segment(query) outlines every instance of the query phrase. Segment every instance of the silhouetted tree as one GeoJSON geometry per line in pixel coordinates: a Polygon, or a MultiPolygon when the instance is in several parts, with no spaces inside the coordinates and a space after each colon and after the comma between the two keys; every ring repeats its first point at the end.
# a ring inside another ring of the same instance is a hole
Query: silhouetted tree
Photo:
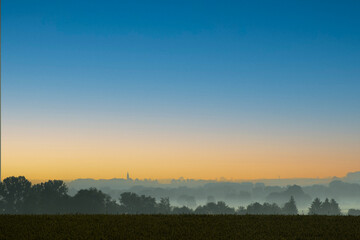
{"type": "Polygon", "coordinates": [[[289,202],[285,203],[284,207],[282,209],[282,213],[286,215],[296,215],[298,214],[298,210],[296,205],[295,200],[293,196],[291,196],[289,202]]]}
{"type": "Polygon", "coordinates": [[[111,199],[111,197],[107,195],[105,199],[105,210],[106,214],[121,214],[125,213],[125,212],[121,206],[117,203],[116,202],[116,201],[111,199]]]}
{"type": "Polygon", "coordinates": [[[76,213],[89,214],[105,214],[106,212],[106,203],[107,195],[102,192],[103,191],[98,190],[95,188],[89,188],[91,189],[80,190],[73,198],[73,209],[76,213]]]}
{"type": "Polygon", "coordinates": [[[25,203],[28,199],[31,189],[31,184],[23,175],[18,177],[9,177],[4,179],[0,184],[1,185],[0,190],[0,194],[1,204],[3,208],[2,211],[3,213],[14,214],[19,214],[24,212],[25,203]]]}
{"type": "Polygon", "coordinates": [[[320,215],[331,215],[331,205],[328,198],[326,198],[324,202],[321,205],[320,211],[320,215]]]}
{"type": "Polygon", "coordinates": [[[217,203],[210,202],[203,206],[200,206],[195,209],[195,213],[198,214],[235,214],[235,212],[234,208],[231,208],[227,206],[224,202],[220,201],[217,203]]]}
{"type": "Polygon", "coordinates": [[[120,202],[124,209],[125,213],[136,214],[153,214],[157,212],[157,206],[155,198],[148,196],[143,195],[139,196],[137,194],[129,192],[126,192],[121,194],[120,198],[120,202]]]}
{"type": "Polygon", "coordinates": [[[348,215],[355,216],[360,216],[360,210],[358,209],[349,209],[348,211],[348,215]]]}
{"type": "Polygon", "coordinates": [[[185,206],[181,207],[174,207],[172,211],[173,214],[193,214],[193,213],[192,209],[189,208],[185,206]]]}
{"type": "Polygon", "coordinates": [[[28,196],[25,202],[24,201],[23,213],[28,214],[39,214],[44,213],[42,206],[42,202],[41,195],[42,187],[40,184],[36,184],[32,186],[28,196]]]}
{"type": "Polygon", "coordinates": [[[221,201],[220,200],[217,204],[218,212],[218,214],[235,214],[235,209],[228,206],[227,206],[225,202],[221,201]]]}
{"type": "Polygon", "coordinates": [[[254,203],[253,203],[249,205],[248,205],[246,210],[247,214],[258,215],[263,214],[262,209],[262,205],[260,203],[256,202],[254,203]]]}
{"type": "Polygon", "coordinates": [[[292,196],[296,199],[298,204],[300,205],[307,206],[311,201],[311,197],[303,191],[302,187],[301,187],[297,185],[291,185],[293,186],[288,186],[286,190],[281,192],[273,192],[268,195],[266,199],[270,202],[274,202],[281,205],[285,204],[291,197],[292,196]]]}
{"type": "Polygon", "coordinates": [[[341,213],[340,207],[339,206],[337,202],[333,199],[332,198],[330,202],[328,198],[326,198],[324,202],[321,202],[319,198],[316,198],[309,209],[309,215],[315,215],[313,214],[320,215],[340,215],[341,213]]]}
{"type": "Polygon", "coordinates": [[[319,198],[315,198],[315,199],[312,203],[310,208],[309,209],[309,215],[317,215],[321,214],[321,211],[322,203],[319,198]]]}
{"type": "Polygon", "coordinates": [[[69,212],[69,204],[70,198],[67,194],[68,189],[66,185],[63,181],[59,180],[50,180],[44,183],[37,184],[32,187],[29,201],[31,201],[33,205],[33,213],[43,213],[52,214],[61,213],[65,213],[69,212]]]}
{"type": "Polygon", "coordinates": [[[5,194],[4,195],[5,190],[4,189],[5,187],[3,183],[1,181],[0,184],[0,214],[4,214],[5,213],[6,203],[4,196],[5,194]]]}
{"type": "Polygon", "coordinates": [[[160,202],[158,205],[158,213],[163,214],[170,214],[171,212],[171,207],[169,198],[162,198],[161,197],[160,202]]]}
{"type": "Polygon", "coordinates": [[[249,205],[248,205],[246,209],[246,214],[257,215],[274,215],[281,214],[281,209],[278,205],[274,203],[272,204],[268,203],[264,203],[263,205],[257,202],[254,203],[249,205]]]}
{"type": "Polygon", "coordinates": [[[341,215],[341,210],[338,203],[333,199],[331,199],[330,204],[330,211],[331,215],[341,215]]]}
{"type": "MultiPolygon", "coordinates": [[[[186,206],[182,207],[171,207],[169,198],[161,198],[158,204],[153,197],[127,192],[120,194],[120,205],[108,195],[95,188],[85,189],[79,190],[73,198],[68,195],[68,189],[65,183],[59,180],[52,180],[42,183],[33,185],[24,177],[9,177],[0,183],[0,213],[11,214],[47,214],[70,213],[97,214],[193,214],[237,214],[241,215],[248,214],[290,214],[294,215],[298,213],[294,197],[292,195],[289,201],[281,208],[275,203],[271,204],[266,202],[262,204],[256,202],[247,206],[247,208],[240,207],[236,210],[228,206],[222,201],[215,203],[213,197],[208,197],[208,203],[203,206],[198,206],[194,211],[186,206]]],[[[309,214],[335,215],[340,215],[341,211],[338,203],[333,199],[326,199],[323,203],[317,197],[312,203],[309,209],[309,214]]],[[[238,185],[229,184],[225,184],[226,187],[231,187],[230,190],[220,191],[226,196],[233,196],[235,200],[239,192],[234,188],[238,185]]],[[[291,186],[283,193],[287,194],[291,192],[297,193],[301,195],[302,189],[298,186],[291,186]]],[[[209,184],[207,187],[211,189],[210,193],[218,192],[218,184],[209,184]]],[[[352,209],[347,213],[350,215],[360,214],[358,210],[352,209]]],[[[266,188],[261,188],[265,191],[271,192],[275,190],[279,191],[282,189],[266,188]]],[[[187,196],[186,199],[194,203],[196,198],[187,196]]],[[[333,185],[349,186],[338,182],[333,182],[333,185]]],[[[245,187],[252,187],[248,183],[245,187]]],[[[352,184],[351,189],[355,189],[352,184]]]]}
{"type": "Polygon", "coordinates": [[[272,215],[276,215],[281,214],[281,208],[275,203],[271,204],[269,203],[265,203],[262,205],[261,214],[272,215]]]}

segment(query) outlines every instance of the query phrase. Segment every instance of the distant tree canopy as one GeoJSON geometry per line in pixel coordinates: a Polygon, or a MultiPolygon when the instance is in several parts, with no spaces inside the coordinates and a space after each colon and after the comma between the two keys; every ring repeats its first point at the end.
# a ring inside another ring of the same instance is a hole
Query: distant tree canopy
{"type": "Polygon", "coordinates": [[[1,204],[4,208],[4,213],[15,214],[25,212],[25,207],[29,198],[31,194],[32,189],[31,184],[25,177],[21,176],[22,177],[9,177],[3,180],[1,184],[0,193],[2,204],[1,204]]]}
{"type": "Polygon", "coordinates": [[[277,215],[281,214],[288,215],[297,215],[298,211],[294,198],[291,196],[289,201],[285,203],[285,205],[281,209],[277,204],[273,203],[274,204],[267,203],[261,204],[257,202],[256,202],[252,204],[248,205],[246,210],[241,208],[242,209],[238,209],[239,214],[252,214],[259,215],[257,214],[273,215],[277,215]]]}
{"type": "Polygon", "coordinates": [[[73,212],[82,213],[99,214],[108,212],[106,208],[108,199],[107,195],[103,193],[95,188],[89,188],[91,189],[86,189],[78,191],[78,192],[71,200],[71,209],[73,212]]]}
{"type": "Polygon", "coordinates": [[[216,203],[212,202],[208,202],[206,205],[197,207],[195,210],[195,213],[198,214],[235,214],[235,209],[233,208],[231,208],[225,204],[225,202],[220,201],[216,203]]]}
{"type": "Polygon", "coordinates": [[[288,186],[288,187],[285,191],[279,192],[273,192],[269,194],[266,198],[267,201],[272,202],[279,204],[283,204],[287,201],[292,197],[293,199],[295,198],[299,201],[307,205],[311,202],[311,198],[309,195],[305,194],[303,190],[300,186],[296,185],[291,185],[293,186],[288,186]]]}
{"type": "Polygon", "coordinates": [[[139,213],[148,214],[153,214],[157,213],[157,204],[155,198],[148,196],[143,195],[139,196],[137,194],[129,192],[124,192],[126,193],[121,194],[120,201],[121,205],[122,205],[124,213],[135,214],[141,214],[139,213]]]}
{"type": "Polygon", "coordinates": [[[286,215],[296,215],[298,214],[298,210],[296,205],[295,200],[293,196],[291,196],[289,201],[286,203],[285,204],[283,208],[282,209],[282,213],[286,215]]]}
{"type": "MultiPolygon", "coordinates": [[[[260,214],[275,215],[279,214],[290,215],[296,215],[298,212],[294,196],[290,196],[287,202],[281,207],[275,203],[260,203],[256,202],[251,204],[246,207],[242,206],[235,210],[222,201],[215,202],[213,197],[208,197],[208,202],[204,205],[197,206],[193,211],[189,206],[177,207],[171,206],[169,197],[162,197],[158,202],[154,197],[128,192],[124,192],[120,194],[119,199],[115,200],[100,190],[93,188],[79,190],[75,195],[69,196],[66,184],[60,180],[51,180],[46,182],[33,185],[24,176],[18,177],[9,177],[3,180],[0,184],[0,212],[3,214],[66,214],[70,213],[89,214],[238,214],[242,215],[247,214],[260,214]]],[[[338,203],[333,199],[327,199],[323,202],[317,197],[312,203],[309,209],[309,214],[328,215],[340,215],[341,213],[338,203]]],[[[185,204],[183,205],[195,205],[195,198],[185,195],[177,200],[185,204]]],[[[350,209],[348,215],[360,215],[360,210],[350,209]]],[[[295,186],[285,193],[291,192],[299,194],[300,190],[295,186]]]]}
{"type": "Polygon", "coordinates": [[[360,216],[360,210],[358,209],[349,209],[348,211],[348,215],[355,216],[360,216]]]}
{"type": "Polygon", "coordinates": [[[254,203],[249,205],[248,205],[246,209],[246,214],[256,214],[254,215],[261,214],[280,214],[281,211],[277,204],[272,204],[264,203],[263,205],[257,202],[254,203]]]}
{"type": "Polygon", "coordinates": [[[309,215],[340,215],[341,213],[341,211],[337,202],[333,199],[332,198],[330,202],[328,198],[327,197],[323,203],[319,198],[315,198],[311,205],[309,209],[309,215]]]}

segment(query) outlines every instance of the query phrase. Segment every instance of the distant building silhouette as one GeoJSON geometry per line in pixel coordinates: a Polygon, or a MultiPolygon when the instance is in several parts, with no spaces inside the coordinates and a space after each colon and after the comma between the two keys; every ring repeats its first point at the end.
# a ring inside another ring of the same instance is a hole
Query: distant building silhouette
{"type": "Polygon", "coordinates": [[[129,172],[127,172],[127,180],[130,180],[129,172]]]}

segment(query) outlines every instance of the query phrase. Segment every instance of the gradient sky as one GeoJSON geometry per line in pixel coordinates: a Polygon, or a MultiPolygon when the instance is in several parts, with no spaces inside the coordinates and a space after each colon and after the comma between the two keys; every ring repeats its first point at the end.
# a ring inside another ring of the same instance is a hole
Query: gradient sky
{"type": "Polygon", "coordinates": [[[127,171],[135,178],[196,178],[213,179],[222,177],[236,179],[344,176],[347,172],[360,170],[360,1],[136,1],[2,0],[2,57],[2,176],[23,175],[31,179],[46,179],[103,178],[124,177],[127,171]]]}

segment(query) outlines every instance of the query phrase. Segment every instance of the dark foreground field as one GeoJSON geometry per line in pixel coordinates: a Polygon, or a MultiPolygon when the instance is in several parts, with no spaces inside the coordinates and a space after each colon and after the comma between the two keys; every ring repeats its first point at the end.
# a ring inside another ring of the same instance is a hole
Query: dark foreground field
{"type": "Polygon", "coordinates": [[[120,215],[116,216],[106,215],[82,215],[34,216],[21,216],[1,215],[0,220],[0,239],[45,239],[49,240],[58,239],[253,239],[348,239],[360,239],[360,217],[338,216],[340,217],[314,216],[207,216],[186,215],[180,216],[172,215],[120,215]]]}

